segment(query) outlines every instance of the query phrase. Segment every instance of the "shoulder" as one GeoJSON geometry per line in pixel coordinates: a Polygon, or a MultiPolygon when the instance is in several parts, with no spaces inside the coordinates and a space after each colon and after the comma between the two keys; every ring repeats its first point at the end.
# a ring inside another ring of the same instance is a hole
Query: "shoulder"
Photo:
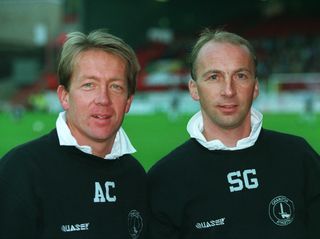
{"type": "Polygon", "coordinates": [[[153,165],[148,172],[149,176],[150,175],[161,173],[161,174],[165,173],[169,173],[169,171],[175,171],[175,172],[180,169],[178,168],[183,165],[186,166],[186,163],[191,163],[195,157],[194,156],[194,155],[198,155],[200,151],[205,149],[194,139],[190,139],[185,142],[176,148],[174,149],[168,154],[162,158],[153,165]]]}
{"type": "Polygon", "coordinates": [[[264,129],[261,131],[260,140],[261,144],[267,148],[274,151],[278,150],[278,152],[283,154],[284,152],[301,157],[305,157],[319,158],[319,156],[312,147],[307,141],[307,140],[300,136],[271,130],[264,129]]]}
{"type": "Polygon", "coordinates": [[[275,139],[286,140],[295,140],[302,139],[302,137],[295,135],[278,131],[263,128],[262,131],[263,136],[275,139]]]}
{"type": "Polygon", "coordinates": [[[40,157],[53,150],[52,147],[54,144],[53,138],[57,136],[55,130],[52,130],[51,132],[38,138],[17,146],[13,148],[4,155],[0,160],[0,174],[3,168],[12,167],[18,170],[20,167],[24,167],[28,165],[32,164],[33,159],[40,157]]]}
{"type": "Polygon", "coordinates": [[[139,175],[143,177],[146,175],[146,172],[140,161],[136,159],[133,155],[129,154],[128,154],[121,156],[118,160],[121,162],[122,168],[126,168],[124,169],[131,174],[137,175],[137,176],[139,175]]]}
{"type": "Polygon", "coordinates": [[[18,146],[9,151],[4,157],[0,159],[0,182],[2,186],[0,187],[2,192],[6,192],[8,194],[14,195],[20,193],[16,197],[24,198],[30,192],[35,189],[32,185],[36,182],[41,183],[36,179],[38,176],[40,171],[39,168],[39,162],[44,162],[47,160],[42,160],[45,156],[47,159],[46,151],[48,154],[48,147],[50,150],[50,146],[47,143],[51,133],[50,133],[41,137],[18,146]],[[16,191],[19,189],[19,192],[16,191]]]}
{"type": "Polygon", "coordinates": [[[292,147],[293,145],[297,145],[300,147],[306,147],[308,144],[306,140],[303,137],[295,135],[277,131],[267,129],[263,129],[261,133],[262,138],[275,145],[284,146],[288,146],[292,147]]]}
{"type": "Polygon", "coordinates": [[[121,183],[121,187],[125,188],[131,192],[131,196],[133,197],[138,194],[141,193],[145,196],[147,189],[147,175],[145,170],[142,165],[135,157],[130,154],[126,154],[115,160],[112,169],[114,176],[124,183],[121,183]]]}

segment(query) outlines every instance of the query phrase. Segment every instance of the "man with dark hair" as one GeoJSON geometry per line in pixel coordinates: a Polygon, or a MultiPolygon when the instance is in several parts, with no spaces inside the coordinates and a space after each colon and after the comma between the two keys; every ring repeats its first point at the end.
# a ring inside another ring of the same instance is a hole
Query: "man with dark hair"
{"type": "Polygon", "coordinates": [[[64,238],[135,238],[146,238],[146,173],[138,161],[131,155],[135,150],[121,126],[125,115],[129,110],[133,98],[139,66],[136,56],[131,47],[119,38],[101,30],[96,30],[87,35],[79,32],[70,33],[62,49],[58,72],[60,82],[56,93],[65,112],[60,113],[56,123],[56,128],[42,137],[12,149],[0,161],[0,238],[7,239],[64,238]]]}
{"type": "Polygon", "coordinates": [[[211,239],[218,238],[229,239],[312,238],[319,238],[320,234],[318,214],[320,214],[320,157],[308,144],[305,140],[299,137],[269,130],[262,128],[262,114],[251,106],[260,91],[256,73],[257,61],[254,49],[248,41],[236,34],[224,31],[205,30],[193,48],[191,55],[191,79],[189,83],[189,90],[192,98],[200,103],[200,111],[190,119],[187,128],[191,138],[155,164],[148,173],[151,212],[150,231],[150,239],[211,239]]]}

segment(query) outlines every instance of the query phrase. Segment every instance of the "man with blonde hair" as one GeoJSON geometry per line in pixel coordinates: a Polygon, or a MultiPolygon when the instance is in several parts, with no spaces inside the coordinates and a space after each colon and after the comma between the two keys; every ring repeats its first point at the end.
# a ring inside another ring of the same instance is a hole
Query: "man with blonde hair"
{"type": "Polygon", "coordinates": [[[63,47],[58,69],[59,83],[57,94],[64,111],[60,113],[56,122],[56,128],[42,137],[13,149],[4,156],[0,162],[0,238],[6,239],[65,238],[135,238],[146,238],[146,173],[138,161],[131,155],[136,151],[122,127],[123,117],[129,110],[135,93],[136,77],[140,68],[134,50],[120,38],[101,30],[96,30],[87,35],[80,32],[70,33],[63,47]]]}

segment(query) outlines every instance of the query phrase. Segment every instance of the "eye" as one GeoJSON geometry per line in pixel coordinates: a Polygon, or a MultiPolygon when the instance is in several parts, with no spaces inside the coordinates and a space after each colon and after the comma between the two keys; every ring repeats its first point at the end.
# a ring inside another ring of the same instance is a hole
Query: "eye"
{"type": "Polygon", "coordinates": [[[239,72],[239,73],[236,74],[236,78],[240,80],[244,80],[249,78],[248,77],[247,74],[239,72]]]}
{"type": "Polygon", "coordinates": [[[217,80],[218,78],[218,74],[212,74],[209,76],[209,80],[217,80]]]}
{"type": "Polygon", "coordinates": [[[246,78],[246,75],[242,73],[239,73],[238,76],[239,80],[240,79],[246,78]]]}
{"type": "Polygon", "coordinates": [[[93,83],[92,82],[89,82],[85,83],[81,86],[86,89],[90,89],[93,88],[93,83]]]}
{"type": "Polygon", "coordinates": [[[112,90],[116,91],[117,92],[122,92],[124,89],[125,88],[121,85],[116,83],[112,83],[110,86],[112,90]]]}

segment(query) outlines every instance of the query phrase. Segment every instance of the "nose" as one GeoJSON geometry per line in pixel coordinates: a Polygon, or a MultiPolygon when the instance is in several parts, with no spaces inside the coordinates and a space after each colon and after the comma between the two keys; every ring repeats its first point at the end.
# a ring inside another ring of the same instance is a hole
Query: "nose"
{"type": "Polygon", "coordinates": [[[101,87],[103,88],[99,88],[99,91],[98,89],[97,94],[95,98],[95,103],[101,105],[107,105],[111,103],[110,95],[107,89],[107,87],[101,87]]]}
{"type": "Polygon", "coordinates": [[[226,97],[230,97],[234,96],[236,91],[235,92],[235,87],[233,82],[232,79],[226,79],[224,82],[224,83],[221,90],[221,95],[226,97]]]}

